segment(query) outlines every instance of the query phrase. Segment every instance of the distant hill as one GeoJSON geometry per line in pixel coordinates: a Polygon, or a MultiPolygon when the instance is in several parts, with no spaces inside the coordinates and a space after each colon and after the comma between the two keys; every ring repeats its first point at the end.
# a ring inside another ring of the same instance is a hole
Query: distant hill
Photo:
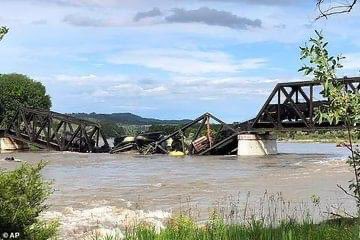
{"type": "Polygon", "coordinates": [[[166,125],[175,124],[185,124],[191,121],[193,121],[188,119],[178,120],[163,120],[152,118],[144,118],[140,116],[130,113],[113,113],[109,114],[87,113],[73,113],[69,115],[71,115],[75,117],[85,119],[98,121],[105,122],[111,122],[123,125],[147,125],[162,124],[166,125]]]}

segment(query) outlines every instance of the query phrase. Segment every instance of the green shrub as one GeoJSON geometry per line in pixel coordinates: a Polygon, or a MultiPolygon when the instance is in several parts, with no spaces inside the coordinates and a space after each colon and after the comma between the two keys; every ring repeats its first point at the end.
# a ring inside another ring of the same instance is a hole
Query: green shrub
{"type": "Polygon", "coordinates": [[[21,238],[20,239],[43,240],[51,238],[55,236],[57,231],[57,223],[55,222],[46,223],[39,220],[39,216],[47,207],[45,201],[51,193],[51,183],[43,179],[41,175],[41,170],[45,167],[45,162],[41,162],[35,166],[24,164],[18,168],[12,171],[0,171],[0,237],[3,232],[10,233],[19,233],[21,238]]]}

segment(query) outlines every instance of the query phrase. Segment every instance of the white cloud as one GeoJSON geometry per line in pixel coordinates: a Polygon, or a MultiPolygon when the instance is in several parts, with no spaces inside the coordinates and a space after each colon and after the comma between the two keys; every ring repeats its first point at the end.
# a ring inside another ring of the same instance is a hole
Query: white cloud
{"type": "Polygon", "coordinates": [[[95,79],[97,79],[96,75],[92,74],[86,75],[81,75],[77,76],[71,75],[60,74],[60,75],[55,76],[55,79],[59,81],[65,82],[82,83],[86,83],[95,79]]]}
{"type": "Polygon", "coordinates": [[[203,101],[215,101],[219,99],[217,97],[205,96],[203,97],[198,98],[203,101]]]}
{"type": "Polygon", "coordinates": [[[262,58],[246,59],[239,61],[235,60],[229,55],[223,52],[217,51],[203,51],[195,50],[173,49],[143,49],[141,50],[134,50],[121,52],[108,58],[108,62],[115,64],[126,64],[143,66],[149,68],[157,69],[170,72],[188,75],[196,75],[208,73],[234,73],[242,70],[262,68],[266,64],[267,60],[262,58]]]}
{"type": "Polygon", "coordinates": [[[12,0],[10,1],[17,2],[36,2],[44,4],[55,4],[59,6],[83,7],[102,7],[106,8],[111,7],[130,6],[134,3],[137,7],[138,5],[146,3],[145,1],[141,0],[12,0]]]}
{"type": "Polygon", "coordinates": [[[144,93],[147,94],[153,94],[166,93],[168,89],[164,86],[160,86],[156,87],[147,89],[144,89],[144,93]]]}
{"type": "Polygon", "coordinates": [[[153,106],[134,105],[128,104],[130,105],[114,105],[114,107],[116,110],[121,112],[122,111],[131,111],[148,110],[154,110],[158,109],[157,107],[153,106]]]}
{"type": "Polygon", "coordinates": [[[52,83],[56,82],[60,82],[67,83],[74,86],[77,85],[87,85],[91,86],[93,85],[97,86],[100,85],[104,85],[114,83],[124,82],[128,81],[128,77],[123,75],[104,75],[100,76],[93,74],[78,75],[58,74],[51,78],[46,78],[47,82],[52,83]]]}
{"type": "Polygon", "coordinates": [[[344,54],[342,55],[346,57],[342,62],[344,67],[343,68],[343,69],[348,70],[360,70],[360,52],[357,53],[352,53],[344,54]]]}
{"type": "Polygon", "coordinates": [[[176,100],[177,99],[198,99],[204,101],[211,101],[232,96],[247,96],[268,95],[278,82],[291,81],[295,81],[300,79],[292,79],[288,80],[273,78],[240,76],[234,77],[228,77],[224,74],[217,76],[207,76],[181,75],[175,74],[166,79],[160,81],[156,81],[140,79],[134,79],[130,76],[126,76],[116,77],[108,75],[92,75],[94,74],[75,76],[61,74],[54,77],[49,77],[45,79],[56,79],[46,84],[61,84],[65,82],[68,88],[75,90],[71,93],[83,98],[94,98],[94,100],[113,99],[130,99],[140,97],[160,99],[164,98],[176,100]],[[148,82],[148,84],[143,83],[148,82]]]}
{"type": "Polygon", "coordinates": [[[66,15],[63,19],[63,22],[76,26],[93,27],[97,27],[110,26],[110,23],[103,21],[105,20],[90,17],[86,16],[81,16],[72,14],[68,14],[70,15],[66,15]]]}
{"type": "Polygon", "coordinates": [[[107,88],[109,92],[112,92],[112,94],[117,96],[121,95],[130,96],[128,97],[135,96],[158,96],[163,95],[168,93],[168,89],[164,86],[160,84],[160,85],[149,88],[144,87],[141,83],[121,83],[123,84],[113,85],[115,86],[110,86],[107,88]]]}
{"type": "Polygon", "coordinates": [[[250,96],[269,95],[277,83],[281,82],[296,81],[300,79],[278,79],[262,77],[248,77],[244,76],[230,77],[199,77],[191,78],[184,76],[173,79],[174,84],[170,86],[170,92],[179,96],[184,96],[196,98],[203,100],[210,100],[222,98],[226,98],[230,96],[242,96],[246,97],[250,96]]]}
{"type": "Polygon", "coordinates": [[[96,90],[90,95],[97,98],[101,98],[113,96],[109,91],[103,90],[97,89],[99,90],[96,90]]]}
{"type": "Polygon", "coordinates": [[[242,70],[258,69],[264,67],[268,62],[269,61],[265,58],[249,58],[251,59],[246,59],[242,61],[240,61],[239,65],[239,69],[242,70]]]}

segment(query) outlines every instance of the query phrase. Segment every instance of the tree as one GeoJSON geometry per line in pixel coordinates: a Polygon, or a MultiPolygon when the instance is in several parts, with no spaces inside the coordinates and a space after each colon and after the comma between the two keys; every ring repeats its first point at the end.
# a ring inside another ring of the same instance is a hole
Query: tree
{"type": "Polygon", "coordinates": [[[18,74],[0,74],[0,122],[3,126],[7,124],[12,118],[16,112],[20,107],[28,107],[37,108],[50,109],[51,105],[51,101],[50,96],[46,94],[46,90],[42,83],[36,81],[24,75],[18,74]]]}
{"type": "Polygon", "coordinates": [[[298,71],[303,71],[305,75],[313,75],[315,81],[320,82],[323,87],[322,95],[328,99],[328,104],[324,107],[317,109],[317,119],[320,123],[323,121],[327,121],[331,124],[343,123],[347,130],[347,146],[351,153],[348,160],[348,163],[354,171],[354,177],[349,186],[349,191],[345,190],[342,186],[338,185],[345,193],[355,198],[360,212],[360,151],[353,146],[353,133],[352,128],[360,123],[360,95],[359,91],[348,91],[340,82],[336,81],[336,70],[342,68],[341,61],[344,57],[340,55],[336,57],[330,56],[328,51],[326,48],[329,43],[325,41],[321,32],[316,31],[316,38],[310,38],[310,46],[306,45],[304,47],[300,47],[301,51],[301,59],[309,61],[298,71]]]}
{"type": "Polygon", "coordinates": [[[2,26],[1,28],[0,26],[0,42],[6,34],[7,34],[9,29],[6,27],[2,26]]]}
{"type": "Polygon", "coordinates": [[[103,120],[99,121],[101,125],[103,133],[108,137],[115,137],[125,135],[125,131],[123,127],[120,126],[115,122],[103,120]]]}
{"type": "Polygon", "coordinates": [[[320,15],[316,18],[317,20],[321,18],[326,18],[332,15],[339,14],[348,13],[352,11],[354,7],[357,3],[357,0],[345,0],[341,1],[323,0],[316,0],[316,5],[320,13],[320,15]]]}

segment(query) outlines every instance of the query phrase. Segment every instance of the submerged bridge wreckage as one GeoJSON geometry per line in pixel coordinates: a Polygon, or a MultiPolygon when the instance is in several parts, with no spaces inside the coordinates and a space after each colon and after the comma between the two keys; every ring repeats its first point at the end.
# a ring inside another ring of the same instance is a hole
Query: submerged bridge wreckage
{"type": "Polygon", "coordinates": [[[230,154],[236,150],[236,141],[233,140],[238,134],[237,130],[222,121],[208,112],[193,121],[185,125],[173,133],[163,137],[157,141],[149,145],[145,153],[159,153],[172,154],[178,152],[191,155],[199,155],[212,154],[217,155],[230,154]],[[211,121],[215,122],[212,125],[211,121]]]}
{"type": "MultiPolygon", "coordinates": [[[[206,113],[181,127],[172,133],[165,135],[161,132],[143,133],[131,138],[124,136],[115,140],[115,146],[111,149],[98,123],[79,119],[55,112],[25,108],[18,111],[3,134],[6,137],[37,146],[43,148],[61,151],[94,152],[104,152],[117,153],[135,150],[143,154],[149,154],[158,153],[180,155],[223,155],[228,154],[249,155],[263,155],[277,153],[276,140],[268,133],[276,131],[309,131],[345,129],[344,124],[340,122],[336,125],[331,125],[327,122],[318,123],[315,118],[317,109],[328,105],[328,101],[321,96],[322,87],[320,83],[312,81],[278,83],[277,84],[256,117],[247,121],[239,123],[227,124],[210,113],[206,113]]],[[[342,84],[345,90],[355,92],[360,92],[360,78],[343,78],[335,80],[342,84]]]]}

